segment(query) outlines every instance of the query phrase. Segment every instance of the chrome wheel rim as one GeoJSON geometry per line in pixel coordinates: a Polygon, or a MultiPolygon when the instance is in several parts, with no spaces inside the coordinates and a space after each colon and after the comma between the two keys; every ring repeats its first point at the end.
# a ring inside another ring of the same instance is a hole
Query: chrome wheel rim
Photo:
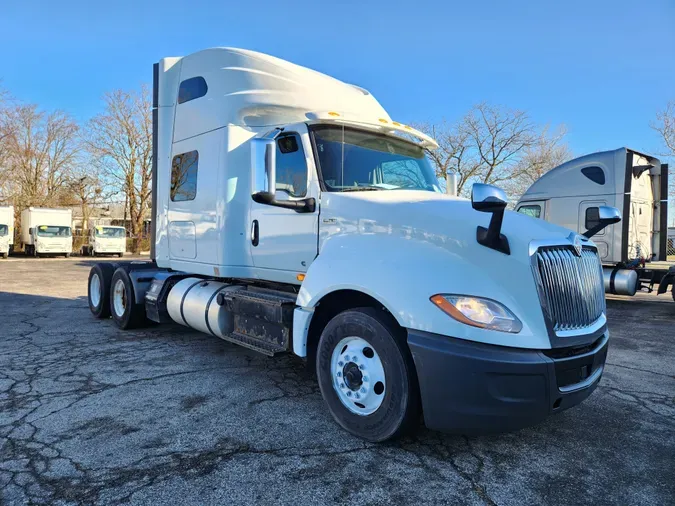
{"type": "Polygon", "coordinates": [[[343,405],[352,413],[362,416],[366,416],[375,412],[382,404],[386,391],[385,375],[382,361],[372,345],[360,337],[352,336],[342,339],[333,350],[331,361],[331,372],[333,387],[343,405]]]}
{"type": "Polygon", "coordinates": [[[95,273],[91,276],[89,287],[89,291],[90,301],[93,307],[98,307],[100,303],[101,299],[101,285],[99,275],[95,273]]]}
{"type": "Polygon", "coordinates": [[[113,288],[113,306],[115,313],[118,317],[122,317],[124,315],[126,306],[126,293],[123,280],[118,279],[115,284],[113,288]]]}

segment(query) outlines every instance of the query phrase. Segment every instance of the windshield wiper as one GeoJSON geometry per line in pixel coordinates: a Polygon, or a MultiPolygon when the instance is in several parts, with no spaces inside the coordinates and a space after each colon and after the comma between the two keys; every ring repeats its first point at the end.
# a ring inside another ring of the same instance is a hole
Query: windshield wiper
{"type": "Polygon", "coordinates": [[[350,192],[369,191],[380,191],[385,189],[383,188],[382,188],[374,186],[363,186],[361,187],[357,187],[342,189],[341,192],[350,192]]]}

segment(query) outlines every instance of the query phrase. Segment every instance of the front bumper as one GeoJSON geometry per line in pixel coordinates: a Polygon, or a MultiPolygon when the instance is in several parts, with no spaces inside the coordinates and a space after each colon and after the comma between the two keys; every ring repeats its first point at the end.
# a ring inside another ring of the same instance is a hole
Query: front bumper
{"type": "Polygon", "coordinates": [[[533,425],[551,415],[580,403],[591,394],[598,384],[604,368],[608,345],[608,332],[588,346],[549,350],[531,350],[483,344],[414,330],[408,330],[408,342],[417,369],[425,423],[431,429],[469,434],[510,431],[533,425]]]}

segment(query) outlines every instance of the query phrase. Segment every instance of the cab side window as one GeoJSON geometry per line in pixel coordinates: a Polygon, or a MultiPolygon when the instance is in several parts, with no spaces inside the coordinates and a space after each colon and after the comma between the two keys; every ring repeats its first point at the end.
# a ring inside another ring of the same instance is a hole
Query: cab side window
{"type": "Polygon", "coordinates": [[[173,157],[172,164],[170,196],[173,202],[194,200],[196,196],[197,188],[198,160],[198,151],[191,151],[189,152],[180,154],[173,157]]]}
{"type": "Polygon", "coordinates": [[[307,193],[308,175],[308,171],[305,156],[300,137],[297,133],[282,136],[277,139],[276,160],[276,189],[287,193],[292,197],[305,197],[307,193]]]}
{"type": "Polygon", "coordinates": [[[525,205],[518,208],[518,212],[534,218],[541,218],[541,205],[525,205]]]}
{"type": "Polygon", "coordinates": [[[585,226],[587,231],[596,226],[600,223],[599,212],[599,207],[590,207],[586,209],[585,216],[585,226]]]}

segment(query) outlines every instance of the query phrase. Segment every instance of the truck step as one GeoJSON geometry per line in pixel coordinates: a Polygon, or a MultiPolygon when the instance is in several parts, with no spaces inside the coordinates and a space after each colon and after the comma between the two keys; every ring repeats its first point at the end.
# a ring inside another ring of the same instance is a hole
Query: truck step
{"type": "Polygon", "coordinates": [[[222,338],[225,340],[231,342],[271,357],[287,351],[287,348],[270,342],[261,340],[239,332],[235,332],[222,338]]]}

